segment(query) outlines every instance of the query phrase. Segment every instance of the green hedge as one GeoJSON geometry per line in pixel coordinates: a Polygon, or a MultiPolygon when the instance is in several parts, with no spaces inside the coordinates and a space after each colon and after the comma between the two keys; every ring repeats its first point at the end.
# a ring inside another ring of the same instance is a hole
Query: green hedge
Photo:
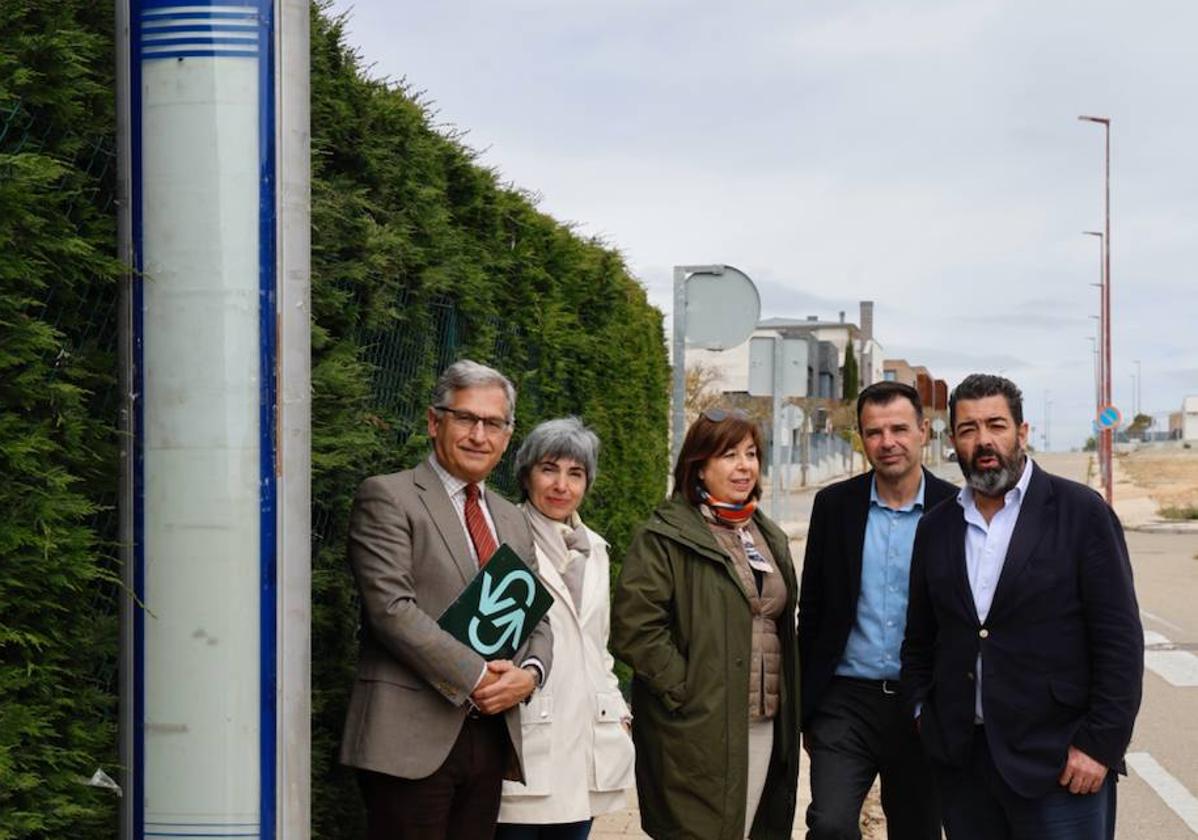
{"type": "MultiPolygon", "coordinates": [[[[357,606],[343,557],[349,499],[364,476],[412,465],[428,450],[422,415],[437,371],[466,355],[498,366],[514,379],[520,392],[513,452],[523,434],[541,419],[574,412],[593,425],[604,443],[599,476],[583,515],[612,541],[617,562],[629,532],[665,491],[668,373],[660,318],[613,248],[581,237],[538,210],[525,193],[500,183],[456,138],[434,127],[424,103],[401,86],[370,79],[344,39],[341,22],[318,5],[312,11],[313,249],[313,837],[361,837],[361,809],[352,776],[336,765],[335,750],[354,667],[357,606]]],[[[0,2],[0,476],[0,679],[0,839],[115,836],[116,798],[82,783],[97,766],[116,774],[117,575],[114,506],[118,471],[115,223],[113,203],[113,56],[111,6],[76,0],[0,2]]],[[[494,483],[510,495],[515,489],[505,460],[494,483]]]]}
{"type": "Polygon", "coordinates": [[[113,133],[111,7],[78,0],[0,3],[0,477],[0,782],[0,839],[115,836],[115,797],[83,784],[99,765],[116,772],[115,664],[118,641],[114,550],[111,531],[117,457],[114,433],[115,325],[104,322],[114,305],[118,267],[114,261],[115,227],[111,204],[110,142],[113,133]]]}
{"type": "MultiPolygon", "coordinates": [[[[500,184],[495,174],[477,165],[469,149],[433,129],[425,106],[401,86],[369,79],[344,39],[340,21],[316,10],[312,19],[314,499],[318,538],[314,562],[314,837],[359,837],[361,808],[351,776],[335,764],[335,750],[354,667],[357,614],[343,553],[348,504],[358,481],[369,474],[411,466],[428,451],[423,414],[437,371],[462,355],[495,364],[513,378],[519,391],[514,451],[523,433],[542,419],[575,412],[594,427],[604,443],[599,474],[583,515],[612,541],[617,559],[632,529],[665,491],[668,376],[660,313],[652,308],[615,251],[583,238],[538,210],[525,194],[500,184]]],[[[511,495],[511,474],[502,470],[496,483],[511,495]]]]}

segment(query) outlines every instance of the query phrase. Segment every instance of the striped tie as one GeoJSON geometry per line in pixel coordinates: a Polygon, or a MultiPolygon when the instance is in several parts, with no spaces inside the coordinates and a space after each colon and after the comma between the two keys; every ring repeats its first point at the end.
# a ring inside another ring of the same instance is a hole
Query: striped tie
{"type": "Polygon", "coordinates": [[[485,565],[497,548],[497,544],[487,523],[479,501],[480,490],[477,484],[470,483],[465,486],[466,501],[464,508],[465,519],[468,532],[477,554],[480,568],[485,565]]]}

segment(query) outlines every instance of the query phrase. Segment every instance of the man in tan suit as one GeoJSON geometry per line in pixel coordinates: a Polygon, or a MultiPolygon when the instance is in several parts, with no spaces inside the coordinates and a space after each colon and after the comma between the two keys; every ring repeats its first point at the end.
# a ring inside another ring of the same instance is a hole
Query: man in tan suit
{"type": "Polygon", "coordinates": [[[540,622],[514,659],[488,662],[439,627],[436,618],[454,601],[500,543],[507,543],[534,569],[535,553],[527,520],[515,507],[483,485],[510,442],[516,395],[510,382],[496,370],[464,359],[447,368],[438,382],[426,421],[434,449],[428,460],[411,470],[368,478],[358,490],[350,520],[348,554],[362,603],[360,657],[341,746],[341,762],[357,769],[368,816],[368,840],[471,840],[493,836],[503,778],[522,779],[519,705],[543,682],[551,665],[552,640],[547,619],[540,622]]]}

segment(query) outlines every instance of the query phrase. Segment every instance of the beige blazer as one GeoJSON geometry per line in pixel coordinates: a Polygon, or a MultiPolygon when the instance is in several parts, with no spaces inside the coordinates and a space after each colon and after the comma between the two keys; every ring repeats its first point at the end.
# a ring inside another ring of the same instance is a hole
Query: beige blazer
{"type": "MultiPolygon", "coordinates": [[[[468,710],[466,702],[484,668],[484,659],[437,626],[436,618],[451,604],[477,572],[467,544],[468,537],[441,482],[426,461],[411,470],[368,478],[359,488],[351,512],[347,555],[359,590],[362,609],[358,671],[349,704],[340,753],[341,763],[404,778],[425,778],[441,767],[458,735],[468,710]]],[[[530,528],[522,512],[492,491],[485,498],[500,542],[509,544],[534,570],[537,566],[530,528]]],[[[552,637],[547,617],[539,623],[514,661],[536,656],[548,672],[552,663],[552,637]]],[[[504,713],[514,751],[507,778],[522,778],[520,705],[504,713]]]]}

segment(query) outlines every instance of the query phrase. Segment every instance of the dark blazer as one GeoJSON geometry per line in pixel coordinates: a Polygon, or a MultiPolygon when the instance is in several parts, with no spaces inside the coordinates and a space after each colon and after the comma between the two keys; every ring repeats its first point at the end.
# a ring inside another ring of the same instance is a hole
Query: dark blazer
{"type": "Polygon", "coordinates": [[[985,626],[978,619],[966,571],[964,511],[958,503],[945,504],[924,517],[917,531],[911,574],[909,609],[902,658],[903,691],[910,705],[922,703],[920,733],[929,757],[946,766],[964,766],[974,734],[975,662],[982,652],[982,706],[987,740],[995,766],[1010,787],[1024,797],[1037,797],[1055,789],[1071,744],[1114,770],[1120,770],[1142,695],[1143,637],[1127,548],[1118,518],[1095,492],[1084,486],[1049,474],[1034,466],[985,626]]]}
{"type": "MultiPolygon", "coordinates": [[[[807,537],[800,589],[798,629],[802,678],[802,719],[805,727],[816,710],[841,658],[856,616],[861,583],[863,551],[873,475],[872,471],[820,489],[815,498],[807,537]]],[[[957,487],[925,470],[924,512],[957,493],[957,487]]]]}

